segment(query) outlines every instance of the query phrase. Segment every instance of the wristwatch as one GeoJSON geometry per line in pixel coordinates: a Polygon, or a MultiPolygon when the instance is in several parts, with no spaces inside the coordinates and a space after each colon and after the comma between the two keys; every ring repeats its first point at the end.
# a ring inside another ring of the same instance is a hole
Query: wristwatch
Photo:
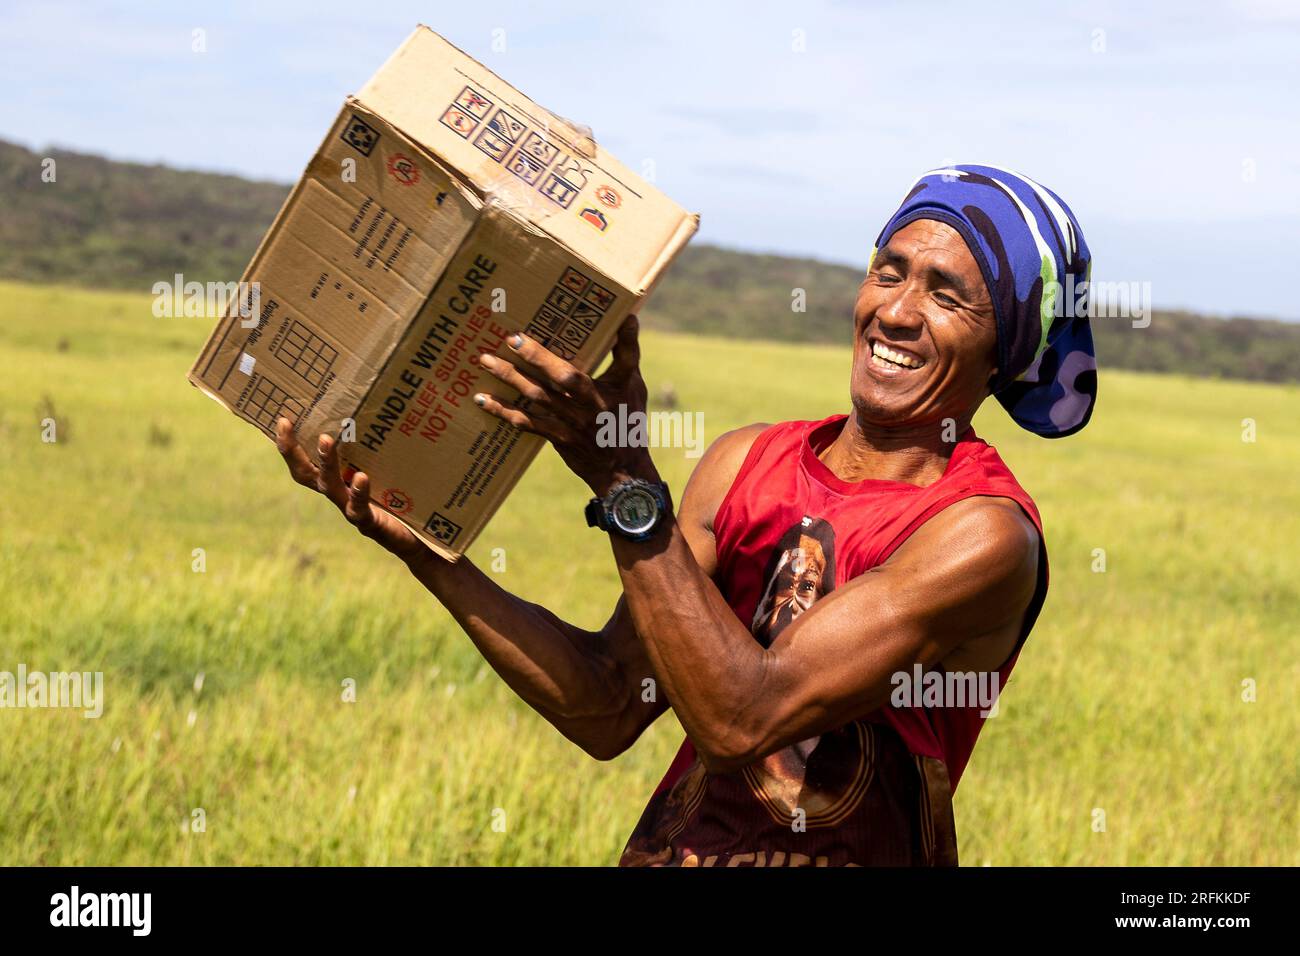
{"type": "Polygon", "coordinates": [[[588,526],[615,533],[631,541],[645,541],[654,534],[671,508],[671,500],[667,486],[663,481],[653,482],[633,478],[617,483],[604,498],[594,496],[586,506],[585,513],[588,526]]]}

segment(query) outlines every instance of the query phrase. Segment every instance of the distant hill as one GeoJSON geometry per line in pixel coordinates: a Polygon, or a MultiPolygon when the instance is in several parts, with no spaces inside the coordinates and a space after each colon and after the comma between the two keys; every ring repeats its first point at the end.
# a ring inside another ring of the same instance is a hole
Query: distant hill
{"type": "Polygon", "coordinates": [[[0,140],[0,194],[5,208],[0,220],[0,276],[35,282],[54,282],[109,288],[149,290],[153,283],[181,272],[200,281],[238,279],[290,188],[285,185],[250,181],[231,176],[175,170],[165,166],[125,163],[53,148],[40,154],[0,140]],[[55,182],[42,182],[42,161],[47,157],[55,161],[55,182]]]}
{"type": "MultiPolygon", "coordinates": [[[[188,279],[230,281],[239,277],[290,187],[231,176],[108,160],[101,157],[54,149],[40,153],[0,140],[0,278],[148,291],[153,283],[180,271],[188,279]],[[42,182],[42,160],[55,159],[57,182],[42,182]]],[[[851,307],[862,275],[859,269],[807,259],[746,253],[700,244],[688,246],[660,285],[645,314],[646,321],[660,328],[711,335],[839,344],[848,341],[851,307]],[[806,312],[791,309],[793,289],[806,289],[806,312]]],[[[1136,329],[1124,319],[1093,322],[1101,366],[1275,382],[1300,382],[1300,324],[1245,318],[1221,319],[1177,311],[1156,312],[1148,328],[1136,329]]]]}

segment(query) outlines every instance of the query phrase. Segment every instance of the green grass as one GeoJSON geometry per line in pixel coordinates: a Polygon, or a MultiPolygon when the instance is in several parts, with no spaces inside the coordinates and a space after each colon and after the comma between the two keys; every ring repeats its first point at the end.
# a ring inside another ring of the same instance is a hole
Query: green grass
{"type": "MultiPolygon", "coordinates": [[[[0,864],[611,864],[682,736],[670,714],[618,761],[592,762],[511,696],[447,615],[396,562],[356,535],[323,501],[290,483],[270,443],[189,386],[183,376],[212,324],[208,320],[152,318],[147,297],[0,284],[0,488],[0,670],[103,670],[106,712],[96,721],[62,710],[0,710],[0,864]],[[59,442],[42,443],[39,422],[53,410],[59,442]],[[206,550],[206,573],[191,571],[193,548],[206,550]],[[195,807],[207,815],[204,833],[188,827],[195,807]],[[356,703],[342,702],[342,683],[356,681],[356,703]]],[[[956,795],[958,832],[965,864],[1300,864],[1300,706],[1300,596],[1300,388],[1105,372],[1093,425],[1055,444],[1019,432],[992,402],[976,421],[1042,508],[1053,570],[1048,603],[956,795]],[[1257,421],[1258,441],[1242,442],[1242,419],[1257,421]],[[1245,678],[1258,683],[1258,702],[1241,701],[1245,678]],[[1106,572],[1093,572],[1095,548],[1105,549],[1106,572]],[[1105,811],[1105,832],[1093,832],[1094,809],[1105,811]]],[[[670,382],[684,410],[703,410],[709,438],[747,421],[821,417],[846,407],[848,349],[730,342],[647,332],[643,349],[651,392],[670,382]]],[[[586,626],[599,626],[618,594],[606,544],[580,520],[585,488],[546,450],[470,553],[487,566],[494,548],[506,549],[502,584],[586,626]]],[[[668,481],[680,489],[693,462],[668,449],[656,455],[668,481]]]]}

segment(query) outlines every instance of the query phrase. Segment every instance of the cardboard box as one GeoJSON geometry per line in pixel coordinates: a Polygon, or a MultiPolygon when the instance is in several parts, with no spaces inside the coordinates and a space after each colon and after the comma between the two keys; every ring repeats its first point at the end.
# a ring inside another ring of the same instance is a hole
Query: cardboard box
{"type": "Polygon", "coordinates": [[[188,375],[192,383],[271,436],[281,413],[295,421],[298,438],[313,457],[320,433],[337,435],[344,462],[371,475],[374,501],[401,520],[443,557],[454,561],[474,540],[536,454],[543,442],[483,413],[471,400],[479,389],[517,398],[476,364],[484,351],[512,357],[503,339],[520,328],[587,372],[607,354],[623,317],[636,309],[698,226],[698,215],[690,215],[603,150],[586,131],[546,111],[426,27],[419,27],[342,111],[268,232],[243,277],[246,293],[230,306],[188,375]]]}

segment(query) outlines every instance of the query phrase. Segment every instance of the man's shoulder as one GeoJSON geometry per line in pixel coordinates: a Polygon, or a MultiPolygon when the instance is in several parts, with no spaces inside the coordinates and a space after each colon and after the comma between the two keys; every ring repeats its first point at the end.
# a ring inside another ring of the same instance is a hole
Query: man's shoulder
{"type": "Polygon", "coordinates": [[[954,613],[987,621],[987,629],[954,648],[941,662],[947,670],[970,671],[1001,669],[1020,644],[1036,614],[1033,604],[1046,580],[1040,574],[1040,564],[1044,555],[1038,529],[1016,500],[996,495],[975,495],[951,504],[923,526],[890,560],[915,569],[908,577],[923,584],[948,582],[932,608],[936,615],[954,613]]]}
{"type": "Polygon", "coordinates": [[[740,472],[749,453],[758,437],[773,426],[768,423],[754,423],[725,432],[712,441],[692,473],[682,499],[682,513],[711,534],[714,517],[731,486],[740,472]]]}
{"type": "Polygon", "coordinates": [[[727,473],[732,480],[739,471],[755,442],[765,433],[776,435],[800,431],[819,423],[811,421],[791,420],[778,423],[755,423],[727,431],[714,440],[706,451],[697,469],[705,467],[727,473]]]}
{"type": "Polygon", "coordinates": [[[739,472],[755,441],[772,426],[767,423],[754,423],[725,432],[711,442],[698,463],[691,478],[691,483],[712,485],[722,482],[729,486],[739,472]]]}
{"type": "Polygon", "coordinates": [[[764,432],[773,427],[770,423],[753,423],[725,432],[716,438],[710,445],[701,461],[701,467],[707,462],[717,468],[733,464],[738,471],[753,444],[764,432]]]}
{"type": "Polygon", "coordinates": [[[924,524],[893,554],[888,562],[940,570],[946,579],[963,582],[955,591],[967,585],[985,592],[997,606],[1023,607],[1032,595],[1037,584],[1042,542],[1036,525],[1015,500],[997,495],[972,495],[949,505],[924,524]]]}
{"type": "Polygon", "coordinates": [[[1030,553],[1036,554],[1039,538],[1037,527],[1019,502],[1011,498],[994,494],[975,494],[961,499],[946,507],[927,524],[936,537],[941,536],[945,539],[956,538],[966,542],[981,544],[1015,557],[1030,553]]]}

